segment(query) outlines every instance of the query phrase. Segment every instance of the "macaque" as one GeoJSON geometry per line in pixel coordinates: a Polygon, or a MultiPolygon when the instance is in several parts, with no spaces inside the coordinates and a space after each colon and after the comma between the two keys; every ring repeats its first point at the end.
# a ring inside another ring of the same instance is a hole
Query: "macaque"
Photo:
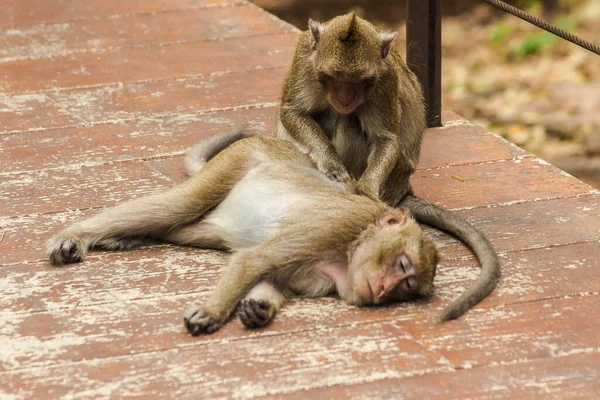
{"type": "Polygon", "coordinates": [[[358,179],[357,190],[363,193],[372,193],[393,207],[406,206],[418,221],[449,232],[469,246],[477,255],[483,270],[476,284],[448,307],[442,316],[442,320],[454,319],[484,298],[495,288],[500,272],[497,256],[489,241],[473,226],[450,212],[414,196],[409,180],[418,163],[423,133],[426,126],[424,103],[420,83],[392,45],[397,33],[379,31],[373,25],[352,13],[334,18],[324,24],[309,19],[309,29],[300,36],[290,70],[284,83],[274,136],[293,142],[300,151],[310,157],[317,169],[333,180],[342,182],[352,178],[358,179]]]}
{"type": "Polygon", "coordinates": [[[360,306],[408,300],[431,293],[439,256],[434,244],[424,233],[406,208],[393,208],[374,196],[358,195],[355,181],[340,182],[332,181],[316,169],[308,156],[302,154],[289,142],[267,137],[246,138],[242,135],[232,134],[203,143],[188,154],[187,169],[194,176],[164,193],[126,202],[67,228],[49,240],[46,253],[53,265],[81,262],[90,249],[129,249],[149,239],[194,246],[232,251],[231,259],[205,304],[190,306],[184,311],[184,324],[192,335],[216,332],[236,311],[242,323],[249,328],[263,327],[272,320],[286,298],[297,296],[313,298],[336,294],[347,303],[360,306]]]}
{"type": "Polygon", "coordinates": [[[290,141],[311,158],[318,169],[334,180],[343,181],[351,177],[359,179],[359,187],[380,197],[389,204],[398,204],[410,191],[409,178],[417,166],[425,123],[425,110],[420,84],[392,45],[397,33],[378,31],[373,25],[351,13],[323,23],[309,20],[309,29],[300,36],[292,64],[284,84],[275,132],[275,136],[290,141]]]}

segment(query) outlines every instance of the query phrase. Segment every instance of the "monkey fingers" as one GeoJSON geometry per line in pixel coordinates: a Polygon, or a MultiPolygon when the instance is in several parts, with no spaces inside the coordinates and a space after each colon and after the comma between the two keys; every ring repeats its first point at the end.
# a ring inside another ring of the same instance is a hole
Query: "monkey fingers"
{"type": "Polygon", "coordinates": [[[378,197],[379,189],[374,188],[373,185],[371,185],[367,183],[361,179],[355,184],[354,189],[354,193],[363,196],[365,196],[374,200],[378,199],[378,197]]]}
{"type": "Polygon", "coordinates": [[[346,181],[350,179],[350,177],[344,165],[340,163],[339,164],[333,163],[323,163],[317,162],[317,168],[322,172],[330,179],[334,181],[342,182],[346,181]]]}
{"type": "Polygon", "coordinates": [[[243,324],[248,328],[258,328],[266,326],[272,320],[275,315],[275,307],[267,300],[243,299],[238,306],[237,314],[243,324]]]}
{"type": "Polygon", "coordinates": [[[184,311],[184,323],[189,333],[193,336],[197,336],[204,333],[209,334],[214,333],[222,327],[225,321],[220,320],[211,316],[199,306],[192,305],[187,307],[184,311]]]}

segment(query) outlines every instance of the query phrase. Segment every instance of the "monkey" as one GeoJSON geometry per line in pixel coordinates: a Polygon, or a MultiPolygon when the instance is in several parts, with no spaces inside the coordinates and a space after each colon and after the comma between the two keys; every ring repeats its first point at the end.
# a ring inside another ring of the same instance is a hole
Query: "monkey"
{"type": "Polygon", "coordinates": [[[292,143],[271,137],[246,137],[236,133],[207,142],[188,153],[186,165],[190,178],[163,193],[137,199],[118,205],[84,221],[73,224],[50,239],[47,244],[47,257],[56,266],[83,261],[88,251],[94,249],[116,250],[132,248],[148,240],[159,240],[177,244],[232,251],[230,261],[205,304],[188,306],[184,312],[184,324],[191,335],[214,333],[235,313],[247,328],[262,328],[272,321],[285,299],[292,297],[319,297],[336,294],[348,304],[363,306],[410,300],[431,294],[439,256],[433,241],[425,234],[406,208],[392,208],[376,197],[356,193],[356,181],[338,182],[331,180],[315,168],[311,159],[298,151],[292,143]]]}
{"type": "Polygon", "coordinates": [[[294,142],[300,150],[311,157],[318,169],[334,180],[346,180],[351,176],[358,179],[361,187],[381,197],[388,203],[396,203],[406,195],[410,187],[408,181],[417,166],[425,123],[425,107],[419,82],[392,44],[398,33],[378,31],[373,25],[352,13],[321,23],[309,19],[309,30],[303,32],[298,41],[291,67],[283,85],[274,136],[294,142]]]}
{"type": "Polygon", "coordinates": [[[311,158],[317,168],[333,180],[344,181],[351,178],[358,179],[358,190],[378,196],[392,207],[406,206],[418,221],[450,233],[463,242],[475,252],[481,265],[481,273],[477,282],[446,309],[442,317],[443,321],[457,318],[492,292],[500,276],[500,268],[496,252],[485,236],[465,220],[414,195],[409,179],[417,167],[423,135],[426,126],[424,101],[419,81],[392,45],[397,33],[380,31],[369,22],[350,13],[322,23],[309,19],[308,30],[303,32],[298,41],[292,64],[283,86],[274,136],[290,141],[311,158]]]}

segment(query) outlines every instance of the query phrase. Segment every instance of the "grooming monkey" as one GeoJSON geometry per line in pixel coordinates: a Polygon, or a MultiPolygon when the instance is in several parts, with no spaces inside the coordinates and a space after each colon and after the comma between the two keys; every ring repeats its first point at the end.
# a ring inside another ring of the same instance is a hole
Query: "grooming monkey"
{"type": "Polygon", "coordinates": [[[387,204],[396,204],[410,192],[409,178],[417,166],[425,123],[425,112],[420,84],[391,44],[398,34],[379,32],[373,25],[352,13],[337,17],[323,24],[309,19],[309,29],[300,36],[290,70],[284,83],[275,133],[277,137],[291,141],[313,160],[318,169],[334,180],[342,181],[350,177],[359,178],[359,187],[381,197],[387,204]]]}
{"type": "Polygon", "coordinates": [[[431,292],[438,259],[437,249],[405,208],[391,207],[377,198],[354,194],[356,182],[350,181],[343,183],[332,181],[315,169],[311,159],[297,150],[293,144],[275,138],[261,137],[247,138],[234,134],[208,142],[216,154],[205,164],[191,151],[187,164],[188,172],[195,173],[191,178],[164,193],[130,201],[112,208],[94,217],[72,225],[48,241],[47,254],[53,265],[82,261],[89,249],[129,249],[149,239],[159,239],[178,244],[234,251],[230,261],[205,305],[188,307],[184,314],[185,325],[191,334],[211,333],[219,329],[236,309],[240,319],[249,328],[264,326],[271,321],[286,298],[294,296],[319,297],[336,293],[349,304],[365,305],[412,299],[431,292]]]}
{"type": "MultiPolygon", "coordinates": [[[[300,36],[291,68],[284,84],[275,132],[275,136],[293,142],[303,154],[307,154],[320,171],[335,181],[345,181],[350,177],[359,178],[357,189],[363,193],[372,193],[393,207],[407,207],[418,221],[448,232],[469,246],[478,257],[482,271],[476,283],[445,309],[441,319],[446,320],[457,318],[488,295],[495,287],[500,274],[497,256],[489,241],[474,227],[465,220],[414,195],[409,180],[417,165],[425,124],[424,104],[419,83],[395,49],[391,45],[397,33],[380,33],[373,25],[352,14],[337,17],[323,24],[310,20],[309,29],[300,36]]],[[[208,159],[237,137],[225,136],[220,139],[216,138],[197,149],[197,159],[208,159]]]]}

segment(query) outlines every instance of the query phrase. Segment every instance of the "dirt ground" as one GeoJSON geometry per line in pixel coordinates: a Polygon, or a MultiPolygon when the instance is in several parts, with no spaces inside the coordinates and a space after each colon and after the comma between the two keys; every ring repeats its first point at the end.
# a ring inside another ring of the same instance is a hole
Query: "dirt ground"
{"type": "MultiPolygon", "coordinates": [[[[444,1],[444,18],[442,24],[443,51],[442,76],[443,106],[456,112],[501,135],[600,189],[600,57],[554,36],[512,16],[498,11],[481,1],[444,1]]],[[[405,3],[381,1],[253,0],[257,4],[304,30],[309,17],[322,20],[353,10],[382,28],[398,30],[399,34],[396,44],[402,53],[405,47],[405,3]]],[[[596,44],[600,44],[600,0],[560,0],[548,1],[522,0],[512,2],[543,18],[596,44]]]]}

